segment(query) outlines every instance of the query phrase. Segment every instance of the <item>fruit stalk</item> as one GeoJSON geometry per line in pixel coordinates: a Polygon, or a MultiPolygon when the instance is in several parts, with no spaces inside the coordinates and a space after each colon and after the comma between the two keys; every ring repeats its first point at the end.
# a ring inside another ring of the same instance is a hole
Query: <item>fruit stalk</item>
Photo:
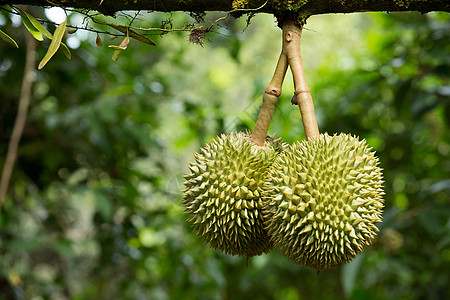
{"type": "Polygon", "coordinates": [[[270,83],[265,90],[263,97],[263,101],[259,115],[252,133],[250,139],[254,144],[260,146],[264,146],[265,141],[269,127],[276,105],[281,94],[282,86],[283,81],[287,70],[288,64],[288,60],[283,50],[279,58],[275,71],[270,83]]]}
{"type": "Polygon", "coordinates": [[[274,111],[282,90],[282,85],[288,66],[290,66],[293,76],[295,92],[292,103],[299,106],[306,137],[308,139],[319,136],[319,131],[314,112],[314,107],[312,97],[306,82],[302,61],[300,47],[302,28],[292,22],[286,22],[282,27],[283,31],[282,38],[282,50],[273,76],[263,95],[263,101],[259,115],[252,133],[249,139],[256,145],[260,146],[264,146],[268,130],[274,111]]]}
{"type": "Polygon", "coordinates": [[[302,28],[292,22],[287,22],[282,26],[283,32],[283,51],[286,54],[293,76],[295,90],[295,94],[291,102],[299,106],[306,137],[308,139],[319,136],[319,131],[314,112],[314,107],[312,97],[306,81],[302,61],[300,47],[300,43],[302,31],[302,28]]]}

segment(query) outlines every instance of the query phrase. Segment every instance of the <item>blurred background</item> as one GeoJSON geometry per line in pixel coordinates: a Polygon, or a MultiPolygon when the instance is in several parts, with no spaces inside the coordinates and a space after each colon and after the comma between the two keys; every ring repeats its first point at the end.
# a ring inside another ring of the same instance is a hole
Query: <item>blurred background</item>
{"type": "MultiPolygon", "coordinates": [[[[450,15],[445,13],[367,13],[357,14],[312,16],[303,32],[302,51],[306,75],[313,96],[320,131],[331,133],[351,133],[367,140],[379,156],[385,179],[385,209],[377,240],[348,265],[332,270],[317,271],[299,266],[288,260],[276,250],[269,254],[251,258],[246,267],[246,258],[223,255],[205,246],[186,222],[181,203],[183,176],[194,152],[218,134],[253,128],[265,88],[270,81],[281,47],[281,31],[271,15],[256,15],[247,29],[245,19],[227,19],[207,35],[208,39],[203,46],[191,44],[187,33],[173,33],[154,38],[157,47],[132,42],[116,63],[111,61],[112,51],[106,45],[120,43],[103,36],[105,46],[96,48],[94,34],[79,30],[66,40],[73,53],[69,62],[59,51],[42,70],[36,71],[30,108],[8,194],[0,213],[0,299],[404,299],[450,299],[450,15]]],[[[0,40],[0,168],[3,164],[16,114],[25,59],[24,29],[17,17],[1,12],[0,27],[19,43],[19,50],[0,40]]],[[[298,108],[289,104],[294,90],[289,72],[268,134],[275,133],[289,143],[305,138],[298,108]]],[[[194,21],[184,13],[144,15],[139,21],[142,26],[158,27],[169,18],[179,27],[194,21]]],[[[49,40],[37,46],[38,61],[44,57],[49,40]]],[[[72,13],[69,23],[81,23],[83,17],[72,13]]],[[[224,14],[210,13],[206,20],[214,21],[224,14]]],[[[34,9],[30,13],[43,16],[44,10],[34,9]]]]}

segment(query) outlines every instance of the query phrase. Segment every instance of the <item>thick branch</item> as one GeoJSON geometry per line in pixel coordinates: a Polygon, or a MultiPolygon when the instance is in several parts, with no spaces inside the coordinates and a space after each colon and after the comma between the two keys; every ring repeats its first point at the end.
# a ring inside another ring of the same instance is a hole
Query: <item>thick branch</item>
{"type": "Polygon", "coordinates": [[[142,10],[168,12],[169,11],[188,11],[192,12],[207,11],[228,11],[237,10],[236,13],[245,13],[245,10],[251,10],[263,6],[259,11],[273,14],[282,19],[295,17],[299,20],[303,20],[312,15],[331,13],[344,13],[374,11],[418,11],[424,13],[432,11],[445,11],[450,12],[450,1],[446,0],[267,0],[181,0],[137,0],[133,1],[125,0],[61,0],[57,1],[41,0],[0,0],[0,5],[11,4],[23,4],[39,6],[55,6],[90,9],[109,14],[124,10],[142,10]]]}

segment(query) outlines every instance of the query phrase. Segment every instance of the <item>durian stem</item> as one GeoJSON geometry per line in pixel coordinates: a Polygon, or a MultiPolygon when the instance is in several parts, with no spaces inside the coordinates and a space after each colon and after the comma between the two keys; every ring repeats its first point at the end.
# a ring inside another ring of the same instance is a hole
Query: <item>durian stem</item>
{"type": "Polygon", "coordinates": [[[303,68],[300,47],[302,28],[296,25],[292,22],[287,22],[282,26],[283,32],[283,44],[281,53],[273,76],[263,95],[263,101],[259,115],[252,133],[249,139],[256,145],[263,146],[266,138],[269,127],[276,105],[281,94],[282,85],[288,66],[290,66],[293,76],[295,90],[295,94],[292,103],[299,106],[306,137],[308,139],[315,137],[319,135],[319,131],[314,112],[314,107],[312,98],[309,89],[307,85],[303,68]]]}
{"type": "Polygon", "coordinates": [[[263,101],[259,115],[252,133],[250,139],[254,144],[260,146],[264,146],[265,141],[269,127],[276,105],[281,94],[282,86],[283,81],[287,70],[288,64],[288,60],[286,55],[282,52],[280,55],[274,74],[271,81],[265,90],[263,97],[263,101]]]}
{"type": "Polygon", "coordinates": [[[282,26],[283,32],[283,52],[285,52],[288,59],[288,63],[291,69],[293,76],[295,90],[295,94],[292,103],[299,106],[306,137],[308,139],[315,137],[319,135],[319,131],[314,112],[313,100],[306,82],[302,61],[300,47],[300,43],[302,31],[302,28],[296,25],[292,22],[287,22],[282,26]]]}

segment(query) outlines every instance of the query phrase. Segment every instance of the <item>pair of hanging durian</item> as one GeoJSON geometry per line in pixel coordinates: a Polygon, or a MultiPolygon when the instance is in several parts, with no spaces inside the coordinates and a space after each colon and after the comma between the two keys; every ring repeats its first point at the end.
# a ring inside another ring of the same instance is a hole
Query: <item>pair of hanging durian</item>
{"type": "Polygon", "coordinates": [[[371,243],[378,229],[375,224],[380,221],[383,207],[382,173],[378,160],[365,141],[346,134],[335,135],[319,134],[311,99],[304,77],[299,49],[301,28],[292,24],[284,24],[283,29],[283,49],[273,78],[264,95],[262,108],[254,130],[251,134],[236,132],[218,137],[195,154],[195,163],[190,163],[190,174],[186,175],[183,204],[196,233],[213,248],[228,254],[250,257],[268,252],[277,246],[289,258],[301,265],[318,269],[332,268],[350,261],[367,245],[371,243]],[[293,102],[300,106],[307,140],[288,146],[278,138],[266,136],[288,64],[292,70],[296,91],[293,102]]]}

